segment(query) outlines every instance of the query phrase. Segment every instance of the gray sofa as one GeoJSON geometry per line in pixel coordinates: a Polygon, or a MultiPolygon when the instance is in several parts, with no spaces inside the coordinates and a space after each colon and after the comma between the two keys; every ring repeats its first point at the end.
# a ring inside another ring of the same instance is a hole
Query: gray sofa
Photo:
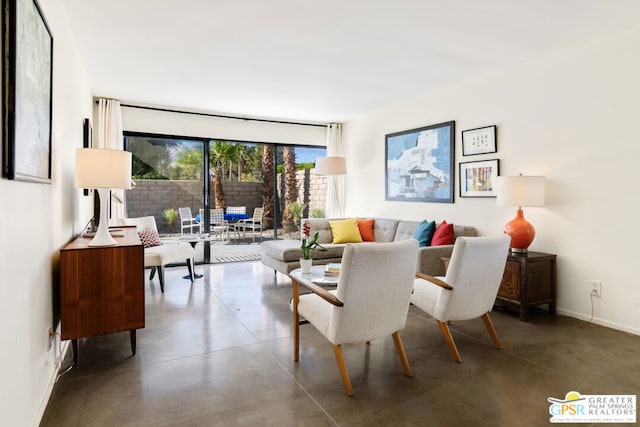
{"type": "MultiPolygon", "coordinates": [[[[300,266],[299,260],[302,256],[300,240],[274,240],[261,243],[261,256],[263,264],[281,273],[286,274],[300,266]]],[[[334,219],[316,218],[304,218],[301,223],[308,222],[311,236],[318,232],[319,236],[318,242],[328,250],[326,251],[314,250],[313,255],[313,265],[319,265],[341,261],[343,251],[346,244],[332,244],[333,238],[329,222],[334,219]]],[[[376,242],[392,242],[412,238],[414,232],[420,221],[410,221],[381,218],[374,218],[374,234],[376,242]]],[[[450,257],[454,245],[419,247],[417,271],[432,275],[444,275],[445,269],[443,258],[450,257]]],[[[454,225],[454,233],[456,238],[460,236],[477,236],[476,228],[468,226],[454,225]]]]}

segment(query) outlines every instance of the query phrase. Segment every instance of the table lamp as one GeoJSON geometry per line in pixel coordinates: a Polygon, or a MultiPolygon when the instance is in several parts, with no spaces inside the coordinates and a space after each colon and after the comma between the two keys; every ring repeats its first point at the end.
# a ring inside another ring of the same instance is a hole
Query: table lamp
{"type": "MultiPolygon", "coordinates": [[[[322,157],[316,158],[315,169],[314,173],[317,175],[326,176],[331,176],[346,175],[346,161],[345,157],[329,156],[327,157],[322,157]]],[[[336,180],[332,178],[334,189],[335,197],[339,213],[339,216],[342,216],[342,208],[340,204],[340,197],[339,199],[336,180]]]]}
{"type": "Polygon", "coordinates": [[[527,253],[527,249],[535,238],[535,228],[524,217],[522,207],[544,206],[545,198],[545,178],[542,176],[501,176],[497,177],[496,184],[497,204],[503,206],[518,206],[516,217],[505,225],[504,232],[511,237],[511,242],[510,247],[512,252],[517,253],[527,253]]]}
{"type": "Polygon", "coordinates": [[[80,188],[88,188],[97,189],[100,203],[100,211],[98,221],[99,225],[94,237],[87,246],[109,246],[117,244],[108,231],[108,203],[109,193],[112,188],[119,188],[126,189],[131,188],[131,179],[132,157],[130,152],[121,150],[107,149],[82,148],[76,150],[75,187],[80,188]]]}

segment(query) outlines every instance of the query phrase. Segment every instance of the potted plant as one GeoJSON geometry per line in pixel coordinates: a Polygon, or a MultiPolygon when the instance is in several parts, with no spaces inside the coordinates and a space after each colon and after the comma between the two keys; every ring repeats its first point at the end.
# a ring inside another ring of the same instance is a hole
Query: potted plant
{"type": "Polygon", "coordinates": [[[310,240],[310,227],[307,221],[303,224],[301,246],[302,254],[303,258],[300,259],[300,264],[302,273],[306,274],[310,273],[312,264],[312,252],[315,248],[324,251],[328,250],[317,242],[319,235],[318,231],[314,235],[310,240]]]}
{"type": "Polygon", "coordinates": [[[163,215],[169,227],[170,232],[173,232],[174,224],[178,216],[178,211],[172,208],[169,208],[164,210],[163,215]]]}

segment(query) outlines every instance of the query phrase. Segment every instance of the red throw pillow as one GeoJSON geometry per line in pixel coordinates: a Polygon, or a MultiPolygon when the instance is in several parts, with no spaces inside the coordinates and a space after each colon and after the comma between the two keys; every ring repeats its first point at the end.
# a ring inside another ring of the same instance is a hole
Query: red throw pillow
{"type": "Polygon", "coordinates": [[[374,223],[374,219],[358,219],[358,226],[363,242],[374,242],[375,238],[373,230],[374,223]]]}
{"type": "Polygon", "coordinates": [[[431,246],[446,245],[455,243],[455,237],[453,228],[453,224],[448,224],[444,220],[436,229],[432,238],[431,242],[431,246]]]}

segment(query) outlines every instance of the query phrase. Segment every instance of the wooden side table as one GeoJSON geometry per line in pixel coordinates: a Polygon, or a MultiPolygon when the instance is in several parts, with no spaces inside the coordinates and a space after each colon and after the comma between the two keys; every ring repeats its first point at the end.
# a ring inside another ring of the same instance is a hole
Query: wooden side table
{"type": "Polygon", "coordinates": [[[555,316],[556,310],[556,255],[536,252],[529,252],[525,254],[509,253],[507,260],[504,275],[497,295],[496,304],[503,304],[512,305],[519,308],[519,317],[521,321],[528,321],[528,310],[531,305],[548,304],[548,313],[555,316]]]}

